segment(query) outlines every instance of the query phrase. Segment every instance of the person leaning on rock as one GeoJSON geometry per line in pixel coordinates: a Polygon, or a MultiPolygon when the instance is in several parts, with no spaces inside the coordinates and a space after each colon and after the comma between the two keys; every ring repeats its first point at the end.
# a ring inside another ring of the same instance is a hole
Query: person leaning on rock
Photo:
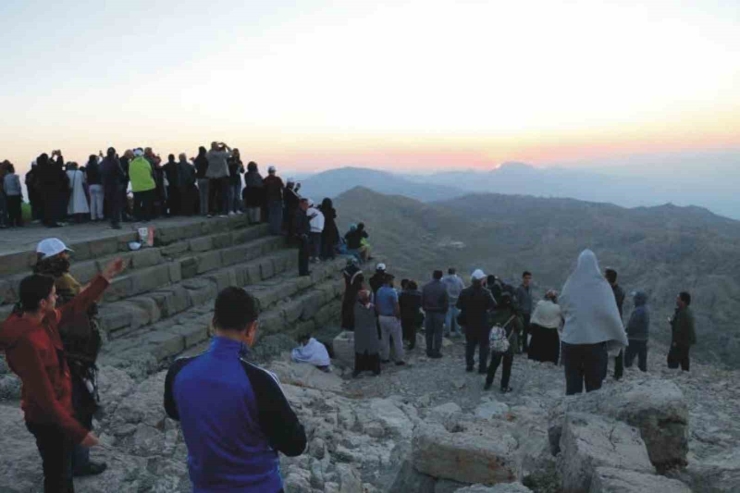
{"type": "Polygon", "coordinates": [[[689,355],[690,347],[696,343],[695,323],[693,313],[690,308],[691,300],[691,295],[687,292],[681,292],[678,296],[676,302],[676,309],[673,317],[669,319],[672,332],[672,341],[667,360],[668,367],[675,370],[680,365],[682,370],[688,372],[690,368],[690,360],[689,355]]]}
{"type": "Polygon", "coordinates": [[[22,381],[22,398],[21,405],[28,430],[33,434],[42,459],[45,493],[70,493],[74,491],[72,475],[72,457],[75,444],[90,447],[98,445],[98,438],[75,419],[72,401],[72,383],[58,328],[67,324],[86,312],[89,308],[103,293],[112,279],[125,268],[121,258],[115,260],[83,290],[69,302],[60,308],[56,308],[57,298],[55,283],[51,277],[34,274],[23,279],[20,285],[20,303],[0,328],[0,350],[5,350],[8,366],[22,381]]]}
{"type": "Polygon", "coordinates": [[[165,382],[164,404],[167,415],[180,423],[188,452],[188,468],[194,491],[199,492],[226,491],[248,493],[276,493],[284,491],[280,471],[279,452],[291,457],[301,455],[306,447],[306,432],[288,402],[275,376],[242,358],[255,341],[258,328],[258,310],[255,298],[240,288],[230,287],[221,291],[217,297],[212,323],[215,333],[208,350],[198,356],[176,360],[168,371],[165,382]]]}

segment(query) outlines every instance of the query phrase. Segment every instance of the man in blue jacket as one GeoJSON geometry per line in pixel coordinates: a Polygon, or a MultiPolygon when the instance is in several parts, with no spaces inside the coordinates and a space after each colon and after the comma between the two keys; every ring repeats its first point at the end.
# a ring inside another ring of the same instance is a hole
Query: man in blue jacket
{"type": "Polygon", "coordinates": [[[178,359],[170,368],[166,377],[164,402],[167,415],[180,422],[187,447],[189,473],[195,493],[234,491],[244,492],[279,493],[284,490],[280,473],[278,451],[292,457],[302,454],[306,446],[305,430],[287,401],[275,376],[263,369],[242,359],[248,348],[254,343],[258,325],[256,300],[242,289],[231,286],[220,292],[216,300],[213,324],[215,335],[208,350],[199,356],[178,359]]]}

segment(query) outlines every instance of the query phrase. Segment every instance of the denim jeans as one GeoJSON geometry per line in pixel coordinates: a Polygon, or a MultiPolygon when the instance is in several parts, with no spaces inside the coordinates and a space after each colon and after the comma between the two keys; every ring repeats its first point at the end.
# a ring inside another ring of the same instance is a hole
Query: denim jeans
{"type": "Polygon", "coordinates": [[[90,193],[90,211],[92,221],[99,220],[104,220],[104,194],[103,185],[90,185],[89,189],[90,193]]]}
{"type": "Polygon", "coordinates": [[[241,198],[241,190],[242,186],[241,182],[239,183],[230,183],[230,195],[229,193],[230,200],[230,206],[232,211],[235,212],[243,211],[244,207],[241,198]]]}
{"type": "Polygon", "coordinates": [[[457,318],[460,312],[453,303],[451,304],[446,314],[445,327],[445,335],[449,335],[451,333],[460,334],[460,327],[457,322],[457,318]]]}
{"type": "Polygon", "coordinates": [[[624,362],[625,367],[630,368],[632,365],[636,355],[638,359],[638,368],[643,372],[647,372],[647,351],[648,353],[647,341],[629,339],[629,346],[625,349],[624,362]]]}

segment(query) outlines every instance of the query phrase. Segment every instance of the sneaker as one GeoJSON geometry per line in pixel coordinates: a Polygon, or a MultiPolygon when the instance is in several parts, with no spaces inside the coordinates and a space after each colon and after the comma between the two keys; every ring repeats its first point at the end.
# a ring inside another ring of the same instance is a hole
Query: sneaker
{"type": "Polygon", "coordinates": [[[407,364],[403,361],[398,361],[394,364],[396,364],[396,366],[403,366],[407,364]]]}
{"type": "Polygon", "coordinates": [[[510,387],[502,387],[501,389],[501,393],[505,393],[504,394],[512,392],[514,390],[510,387]]]}
{"type": "Polygon", "coordinates": [[[225,214],[224,214],[220,214],[219,217],[221,218],[225,218],[229,216],[225,214]]]}
{"type": "Polygon", "coordinates": [[[228,214],[228,216],[233,216],[236,214],[232,211],[231,210],[228,214]]]}
{"type": "Polygon", "coordinates": [[[72,476],[78,477],[93,476],[98,475],[104,472],[107,468],[107,463],[97,463],[90,461],[85,468],[79,471],[75,471],[72,476]]]}
{"type": "Polygon", "coordinates": [[[430,356],[430,357],[434,359],[439,359],[443,357],[443,355],[441,353],[437,353],[430,356]]]}

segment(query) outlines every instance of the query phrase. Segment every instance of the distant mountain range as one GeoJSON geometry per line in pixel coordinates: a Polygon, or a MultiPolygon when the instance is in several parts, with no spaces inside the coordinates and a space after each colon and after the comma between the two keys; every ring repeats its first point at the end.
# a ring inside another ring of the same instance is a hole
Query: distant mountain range
{"type": "Polygon", "coordinates": [[[355,186],[361,186],[381,193],[402,195],[425,202],[441,201],[463,196],[471,192],[527,195],[550,198],[572,198],[595,202],[612,203],[626,207],[652,206],[669,203],[703,206],[728,217],[740,219],[740,195],[736,190],[737,186],[728,184],[733,178],[724,171],[715,173],[706,172],[689,175],[677,173],[666,177],[653,173],[641,178],[616,175],[569,168],[536,168],[523,163],[505,163],[490,171],[454,171],[423,175],[398,174],[363,168],[348,167],[330,170],[307,177],[303,182],[303,193],[317,201],[325,197],[335,197],[355,186]]]}
{"type": "MultiPolygon", "coordinates": [[[[613,205],[568,199],[539,198],[519,195],[473,194],[428,204],[406,197],[381,194],[358,186],[341,194],[335,201],[342,231],[352,222],[364,221],[367,225],[371,243],[398,279],[404,277],[427,280],[433,270],[456,266],[465,278],[477,267],[496,274],[514,284],[524,270],[534,271],[537,292],[541,296],[547,288],[560,289],[573,267],[580,251],[589,247],[596,252],[602,267],[613,266],[620,274],[620,283],[627,293],[637,289],[647,290],[651,298],[652,318],[651,336],[664,341],[669,340],[669,328],[666,319],[672,313],[677,293],[685,289],[693,293],[699,343],[694,352],[704,359],[740,368],[740,329],[736,323],[740,309],[740,223],[714,214],[703,208],[668,205],[628,209],[613,205]]],[[[625,308],[625,320],[631,311],[631,300],[625,308]]]]}

